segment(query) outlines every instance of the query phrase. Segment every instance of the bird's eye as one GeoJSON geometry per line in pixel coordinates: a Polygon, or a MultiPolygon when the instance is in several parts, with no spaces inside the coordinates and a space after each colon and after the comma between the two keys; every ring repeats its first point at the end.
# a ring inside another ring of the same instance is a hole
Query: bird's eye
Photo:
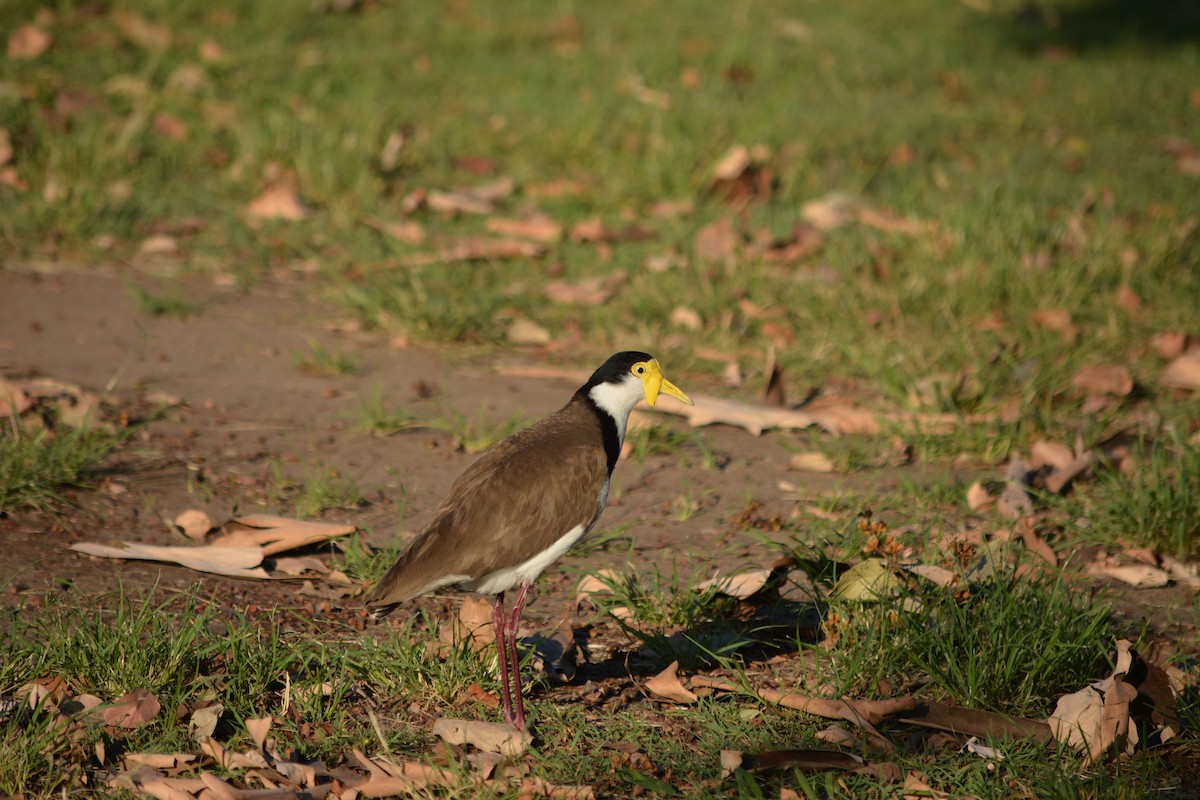
{"type": "Polygon", "coordinates": [[[641,375],[645,373],[645,367],[641,365],[637,365],[634,370],[636,375],[641,375]]]}

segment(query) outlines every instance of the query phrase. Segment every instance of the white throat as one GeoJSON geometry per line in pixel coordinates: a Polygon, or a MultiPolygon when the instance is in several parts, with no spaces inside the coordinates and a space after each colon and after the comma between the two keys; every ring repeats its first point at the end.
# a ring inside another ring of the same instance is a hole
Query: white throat
{"type": "Polygon", "coordinates": [[[609,414],[615,421],[620,444],[624,443],[628,419],[632,410],[646,395],[641,381],[631,374],[619,383],[604,382],[594,387],[589,391],[589,395],[599,408],[609,414]]]}

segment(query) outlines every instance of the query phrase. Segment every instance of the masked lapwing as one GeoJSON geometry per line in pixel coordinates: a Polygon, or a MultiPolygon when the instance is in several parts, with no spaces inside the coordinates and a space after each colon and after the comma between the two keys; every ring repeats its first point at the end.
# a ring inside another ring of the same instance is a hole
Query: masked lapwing
{"type": "Polygon", "coordinates": [[[457,479],[423,531],[417,535],[367,599],[367,605],[376,620],[412,598],[446,587],[457,587],[495,596],[493,614],[505,720],[523,729],[525,725],[516,637],[520,617],[534,579],[590,532],[605,507],[612,473],[622,448],[631,411],[644,398],[652,407],[661,392],[690,405],[691,398],[665,378],[656,359],[643,352],[621,352],[608,359],[559,411],[493,445],[457,479]],[[505,611],[505,592],[517,590],[511,610],[505,611]]]}

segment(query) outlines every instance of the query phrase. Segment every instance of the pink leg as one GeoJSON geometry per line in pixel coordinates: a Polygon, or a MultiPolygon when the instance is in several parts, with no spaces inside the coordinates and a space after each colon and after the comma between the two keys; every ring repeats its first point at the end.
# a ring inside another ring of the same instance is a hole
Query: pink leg
{"type": "Polygon", "coordinates": [[[493,606],[493,623],[498,655],[501,684],[503,713],[505,721],[516,725],[513,713],[509,684],[508,656],[506,642],[507,617],[504,610],[504,593],[500,592],[495,598],[493,606]]]}
{"type": "Polygon", "coordinates": [[[517,644],[517,637],[520,618],[532,584],[527,582],[522,584],[512,607],[507,616],[505,633],[513,677],[515,700],[515,720],[509,720],[519,729],[525,729],[525,720],[517,644]]]}

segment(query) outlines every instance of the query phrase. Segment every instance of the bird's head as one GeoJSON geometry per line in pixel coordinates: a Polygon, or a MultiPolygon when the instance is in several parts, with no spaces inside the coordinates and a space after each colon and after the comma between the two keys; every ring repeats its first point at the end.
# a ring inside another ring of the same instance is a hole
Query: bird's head
{"type": "Polygon", "coordinates": [[[632,409],[640,400],[645,399],[648,405],[653,406],[660,394],[666,394],[692,406],[692,401],[687,394],[666,379],[657,360],[648,354],[635,351],[627,351],[613,355],[597,370],[581,390],[590,395],[597,404],[615,418],[624,421],[632,409]]]}

